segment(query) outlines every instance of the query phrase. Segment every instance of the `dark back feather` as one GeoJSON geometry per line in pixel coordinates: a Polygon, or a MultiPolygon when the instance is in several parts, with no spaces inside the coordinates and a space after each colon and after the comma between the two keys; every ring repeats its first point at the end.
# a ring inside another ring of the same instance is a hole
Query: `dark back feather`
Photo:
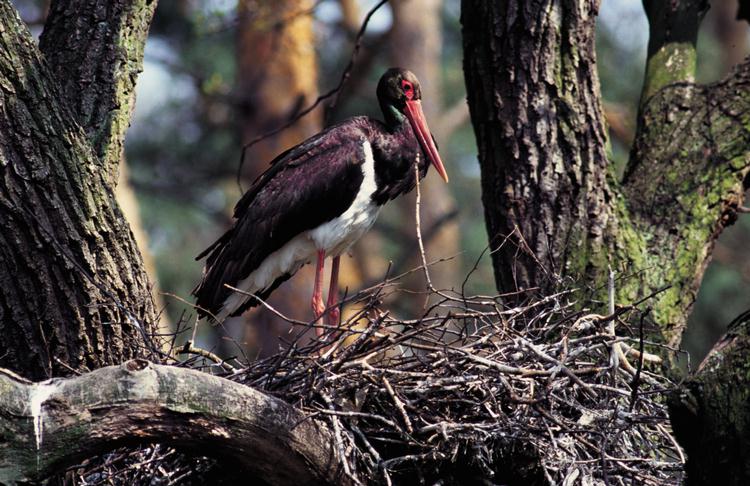
{"type": "MultiPolygon", "coordinates": [[[[193,291],[200,314],[217,313],[231,292],[224,284],[235,286],[259,267],[263,260],[299,234],[312,229],[342,214],[352,203],[364,178],[360,165],[364,159],[362,146],[368,135],[369,121],[363,116],[346,121],[314,136],[301,144],[283,153],[271,162],[271,167],[257,179],[235,206],[234,216],[236,220],[233,226],[197,258],[207,257],[203,279],[193,291]]],[[[247,305],[251,306],[256,303],[251,298],[247,305]]]]}

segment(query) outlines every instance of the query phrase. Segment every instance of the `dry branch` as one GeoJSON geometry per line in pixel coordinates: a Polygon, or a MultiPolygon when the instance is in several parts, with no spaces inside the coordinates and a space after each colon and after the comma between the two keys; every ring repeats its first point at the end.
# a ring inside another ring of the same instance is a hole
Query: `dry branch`
{"type": "Polygon", "coordinates": [[[347,478],[339,477],[340,462],[333,446],[332,434],[325,427],[282,401],[231,381],[194,370],[152,364],[139,360],[131,360],[120,366],[106,367],[78,377],[32,384],[10,373],[0,373],[0,458],[0,483],[5,484],[42,479],[82,459],[106,452],[117,446],[159,441],[199,455],[213,456],[271,484],[348,484],[347,478]]]}
{"type": "MultiPolygon", "coordinates": [[[[286,352],[253,363],[232,377],[295,404],[312,415],[325,418],[336,433],[337,447],[345,453],[351,479],[366,484],[413,484],[418,481],[464,484],[485,481],[506,484],[574,484],[573,477],[587,484],[613,484],[675,485],[680,483],[684,461],[671,433],[662,395],[675,387],[668,380],[640,364],[638,381],[628,369],[612,366],[609,357],[615,343],[639,343],[640,339],[611,335],[606,325],[610,317],[595,319],[584,329],[573,325],[584,313],[575,310],[574,292],[566,292],[539,299],[528,298],[524,304],[508,308],[500,297],[467,296],[444,290],[424,293],[438,303],[417,319],[398,319],[379,310],[379,300],[399,291],[391,279],[378,288],[355,296],[348,305],[361,308],[338,332],[331,330],[325,343],[294,342],[286,352]],[[339,351],[310,359],[322,345],[340,345],[339,351]]],[[[641,314],[634,308],[620,315],[624,321],[637,320],[641,314]]]]}

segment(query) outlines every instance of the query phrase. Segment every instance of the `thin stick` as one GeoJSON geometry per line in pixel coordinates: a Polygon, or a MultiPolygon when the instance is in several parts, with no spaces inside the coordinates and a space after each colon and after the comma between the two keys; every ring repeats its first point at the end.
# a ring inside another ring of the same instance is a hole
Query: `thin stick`
{"type": "Polygon", "coordinates": [[[412,424],[406,411],[403,403],[398,397],[394,391],[390,383],[384,375],[381,380],[385,388],[401,415],[406,429],[410,434],[414,432],[412,424]]]}
{"type": "Polygon", "coordinates": [[[638,365],[631,384],[632,393],[629,410],[632,412],[638,397],[638,390],[640,383],[640,377],[644,362],[644,319],[651,311],[650,306],[646,311],[641,314],[639,325],[639,356],[638,365]]]}
{"type": "Polygon", "coordinates": [[[420,154],[418,153],[414,163],[416,186],[415,220],[417,237],[422,267],[427,287],[431,291],[435,290],[432,284],[428,268],[422,235],[421,228],[421,196],[420,179],[419,166],[420,154]]]}
{"type": "Polygon", "coordinates": [[[237,368],[226,361],[219,356],[207,350],[193,346],[191,341],[188,341],[178,352],[178,354],[191,354],[203,357],[212,361],[226,370],[232,372],[237,371],[237,368]]]}
{"type": "MultiPolygon", "coordinates": [[[[609,315],[615,315],[615,274],[610,265],[608,265],[608,304],[609,315]]],[[[619,366],[619,358],[621,353],[619,349],[619,343],[615,341],[612,346],[612,351],[610,357],[610,363],[613,370],[613,374],[616,374],[619,366]]],[[[608,322],[607,328],[607,332],[610,336],[615,337],[615,319],[613,319],[608,322]]],[[[613,382],[615,379],[613,375],[613,382]]]]}

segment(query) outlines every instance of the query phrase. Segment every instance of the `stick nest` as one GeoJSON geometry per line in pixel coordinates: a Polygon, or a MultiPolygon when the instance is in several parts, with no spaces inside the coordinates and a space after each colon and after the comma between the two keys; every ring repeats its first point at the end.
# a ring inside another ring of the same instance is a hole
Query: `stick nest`
{"type": "Polygon", "coordinates": [[[419,320],[400,320],[379,309],[381,299],[395,288],[392,280],[352,301],[360,309],[339,328],[327,328],[327,342],[295,340],[286,350],[232,373],[232,377],[308,411],[314,419],[325,421],[335,435],[336,445],[349,481],[356,484],[536,484],[591,485],[630,484],[651,485],[680,484],[685,460],[671,433],[663,395],[675,387],[667,378],[646,369],[640,357],[630,358],[632,365],[613,358],[614,349],[628,342],[642,349],[643,339],[617,337],[606,330],[615,320],[623,324],[617,332],[628,329],[627,319],[634,320],[635,334],[643,335],[643,318],[636,309],[622,310],[611,316],[585,315],[573,301],[575,293],[565,293],[508,307],[502,297],[466,297],[432,290],[426,295],[431,303],[419,320]]]}

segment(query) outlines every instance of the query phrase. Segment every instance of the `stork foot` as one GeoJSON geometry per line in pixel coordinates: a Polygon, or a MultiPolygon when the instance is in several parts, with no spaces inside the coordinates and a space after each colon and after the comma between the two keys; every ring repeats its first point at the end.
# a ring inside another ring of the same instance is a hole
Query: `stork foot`
{"type": "MultiPolygon", "coordinates": [[[[327,314],[325,317],[324,314],[326,309],[322,301],[313,300],[312,304],[312,308],[314,316],[314,324],[321,324],[321,317],[327,318],[327,314]]],[[[315,327],[315,331],[318,338],[322,337],[325,331],[322,327],[315,327]]]]}
{"type": "Polygon", "coordinates": [[[336,306],[331,308],[328,312],[326,321],[328,325],[332,326],[336,326],[339,324],[340,314],[340,309],[336,306]]]}

